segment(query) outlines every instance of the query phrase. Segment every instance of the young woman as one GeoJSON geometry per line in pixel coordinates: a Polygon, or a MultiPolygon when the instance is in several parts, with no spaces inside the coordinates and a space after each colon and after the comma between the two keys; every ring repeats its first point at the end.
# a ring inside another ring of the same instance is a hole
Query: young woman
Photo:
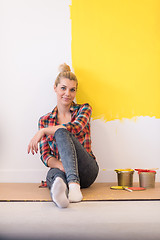
{"type": "Polygon", "coordinates": [[[31,150],[32,154],[39,152],[38,151],[38,144],[39,142],[41,159],[46,166],[50,168],[47,175],[46,180],[51,193],[52,200],[58,207],[63,208],[67,207],[70,202],[80,202],[83,197],[81,192],[81,188],[87,188],[94,182],[98,174],[99,168],[96,159],[91,150],[90,125],[91,112],[92,110],[89,104],[78,104],[74,103],[78,84],[75,74],[71,72],[70,67],[66,64],[62,64],[60,67],[60,72],[57,77],[54,86],[57,97],[57,105],[53,110],[53,111],[41,117],[39,121],[39,130],[29,143],[28,148],[28,154],[31,150]]]}

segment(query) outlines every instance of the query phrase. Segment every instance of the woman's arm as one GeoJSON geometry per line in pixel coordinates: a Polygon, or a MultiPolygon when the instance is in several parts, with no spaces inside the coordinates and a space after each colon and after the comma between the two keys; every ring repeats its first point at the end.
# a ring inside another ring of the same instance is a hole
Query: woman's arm
{"type": "Polygon", "coordinates": [[[42,138],[45,134],[44,132],[44,128],[42,129],[40,129],[31,140],[28,146],[28,155],[30,152],[30,150],[33,155],[35,155],[33,154],[38,152],[38,144],[42,138]]]}
{"type": "Polygon", "coordinates": [[[61,161],[53,157],[52,157],[48,159],[47,163],[48,167],[53,168],[58,168],[62,171],[64,172],[64,169],[61,161]]]}
{"type": "Polygon", "coordinates": [[[33,155],[35,155],[33,154],[38,152],[38,144],[42,138],[46,135],[54,135],[57,129],[58,130],[60,128],[66,128],[65,126],[61,125],[55,125],[57,126],[52,126],[44,128],[41,128],[35,135],[31,140],[28,146],[28,153],[30,153],[30,151],[33,155]]]}
{"type": "Polygon", "coordinates": [[[47,135],[54,135],[56,131],[60,128],[67,128],[65,126],[61,125],[55,125],[57,126],[52,126],[44,128],[44,134],[47,135]]]}
{"type": "Polygon", "coordinates": [[[92,110],[91,106],[87,103],[85,104],[83,104],[80,109],[79,108],[78,114],[73,122],[70,122],[66,124],[63,124],[63,126],[65,126],[67,130],[73,134],[79,134],[87,125],[90,121],[91,116],[92,112],[92,110]]]}

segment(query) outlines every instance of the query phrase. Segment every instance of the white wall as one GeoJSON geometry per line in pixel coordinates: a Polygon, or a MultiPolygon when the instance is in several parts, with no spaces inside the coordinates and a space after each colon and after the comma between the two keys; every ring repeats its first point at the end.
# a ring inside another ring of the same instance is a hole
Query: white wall
{"type": "MultiPolygon", "coordinates": [[[[71,65],[71,32],[70,11],[69,7],[70,1],[62,0],[0,0],[0,64],[1,68],[0,73],[0,79],[1,83],[0,92],[0,182],[39,182],[45,179],[45,175],[48,170],[41,162],[38,155],[34,156],[27,154],[27,146],[31,137],[35,134],[39,117],[53,109],[56,103],[56,97],[53,91],[53,83],[58,72],[57,68],[61,63],[66,62],[71,65]]],[[[100,172],[97,181],[116,181],[116,177],[115,168],[145,168],[160,167],[160,150],[159,146],[160,138],[160,119],[145,117],[139,117],[137,121],[129,120],[105,122],[102,120],[94,120],[91,125],[92,133],[93,150],[96,156],[100,166],[100,172]]],[[[137,176],[135,173],[135,179],[137,182],[137,176]]],[[[157,180],[159,180],[159,174],[157,174],[157,180]]]]}
{"type": "MultiPolygon", "coordinates": [[[[98,182],[102,182],[106,181],[109,182],[113,181],[113,182],[117,181],[117,175],[114,169],[133,168],[160,168],[160,120],[153,117],[141,117],[143,116],[133,119],[129,119],[117,120],[106,122],[101,119],[96,120],[92,121],[91,127],[92,131],[92,147],[95,154],[100,165],[100,173],[97,179],[98,182]]],[[[137,171],[133,176],[134,183],[139,181],[139,180],[137,171]]],[[[156,181],[160,181],[160,171],[157,169],[156,181]]]]}
{"type": "Polygon", "coordinates": [[[0,78],[1,83],[0,92],[0,181],[3,182],[32,182],[36,181],[38,182],[44,178],[44,173],[48,170],[41,162],[38,156],[27,155],[27,146],[30,139],[35,133],[37,129],[37,124],[39,117],[53,109],[56,103],[56,97],[53,91],[53,84],[58,72],[58,65],[66,61],[71,66],[71,32],[70,11],[69,7],[70,1],[62,0],[0,0],[0,67],[1,65],[0,78]]]}

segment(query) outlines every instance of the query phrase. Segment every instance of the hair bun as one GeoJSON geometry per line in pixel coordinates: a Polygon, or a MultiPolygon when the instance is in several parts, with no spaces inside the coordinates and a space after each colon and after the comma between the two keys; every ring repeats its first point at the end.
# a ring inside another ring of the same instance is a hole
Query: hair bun
{"type": "Polygon", "coordinates": [[[70,72],[71,70],[69,66],[69,64],[68,66],[65,62],[63,65],[62,63],[59,67],[59,71],[60,73],[65,72],[70,72]]]}

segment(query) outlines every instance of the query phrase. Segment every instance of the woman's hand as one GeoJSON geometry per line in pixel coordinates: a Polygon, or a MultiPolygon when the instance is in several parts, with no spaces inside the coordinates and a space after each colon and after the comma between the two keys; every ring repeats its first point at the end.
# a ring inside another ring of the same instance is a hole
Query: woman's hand
{"type": "Polygon", "coordinates": [[[48,159],[47,165],[51,168],[59,168],[61,171],[65,172],[63,165],[61,161],[53,157],[52,157],[48,159]]]}
{"type": "Polygon", "coordinates": [[[38,144],[43,136],[45,135],[44,129],[40,129],[31,140],[28,146],[28,155],[30,152],[31,151],[33,155],[38,152],[38,144]]]}
{"type": "Polygon", "coordinates": [[[38,152],[38,144],[43,136],[46,135],[54,135],[57,129],[58,130],[60,128],[65,128],[65,129],[67,128],[62,125],[58,125],[56,126],[52,126],[45,128],[40,129],[36,134],[31,140],[28,146],[28,153],[30,153],[30,151],[31,151],[33,155],[38,152]]]}
{"type": "Polygon", "coordinates": [[[58,168],[62,171],[65,172],[62,162],[61,163],[60,161],[59,166],[58,168]]]}

